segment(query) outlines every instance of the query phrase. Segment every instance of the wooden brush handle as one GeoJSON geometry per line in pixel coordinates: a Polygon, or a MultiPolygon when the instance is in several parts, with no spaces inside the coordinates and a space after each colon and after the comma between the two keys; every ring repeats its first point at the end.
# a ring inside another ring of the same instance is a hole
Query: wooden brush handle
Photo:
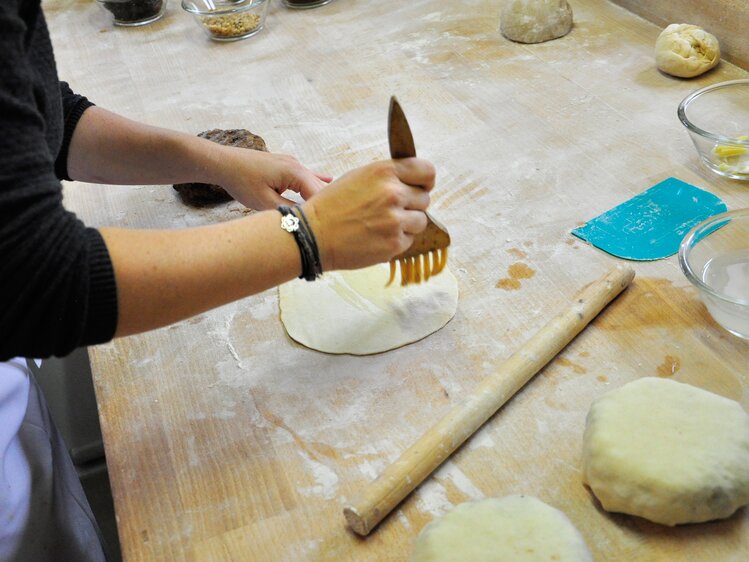
{"type": "Polygon", "coordinates": [[[628,286],[635,274],[630,267],[617,267],[582,290],[567,309],[551,320],[491,375],[484,379],[468,397],[456,406],[362,491],[360,495],[344,508],[344,515],[351,529],[360,535],[366,535],[410,493],[575,337],[603,308],[628,286]]]}

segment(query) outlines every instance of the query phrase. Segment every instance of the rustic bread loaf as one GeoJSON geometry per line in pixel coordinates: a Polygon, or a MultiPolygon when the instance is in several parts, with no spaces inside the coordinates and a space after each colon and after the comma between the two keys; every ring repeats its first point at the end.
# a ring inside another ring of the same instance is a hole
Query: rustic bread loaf
{"type": "MultiPolygon", "coordinates": [[[[173,188],[178,192],[183,202],[193,206],[203,206],[215,203],[232,200],[232,196],[224,190],[220,185],[197,183],[188,183],[174,184],[173,188]]],[[[245,129],[215,129],[201,132],[198,136],[223,145],[250,149],[263,151],[267,151],[266,143],[260,136],[256,135],[245,129]]]]}

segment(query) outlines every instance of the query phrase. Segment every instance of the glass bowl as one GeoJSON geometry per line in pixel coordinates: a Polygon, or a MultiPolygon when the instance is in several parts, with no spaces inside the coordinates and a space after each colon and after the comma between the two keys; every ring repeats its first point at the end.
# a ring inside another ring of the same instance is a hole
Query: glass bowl
{"type": "Polygon", "coordinates": [[[692,229],[681,242],[679,253],[679,263],[688,280],[699,290],[700,295],[708,310],[717,323],[733,334],[745,339],[749,339],[749,208],[720,214],[706,220],[692,229]]]}
{"type": "Polygon", "coordinates": [[[148,24],[161,18],[166,10],[167,0],[96,0],[100,5],[114,16],[114,24],[120,26],[139,26],[148,24]]]}
{"type": "Polygon", "coordinates": [[[749,78],[718,83],[693,92],[680,103],[677,116],[687,129],[703,163],[717,174],[734,179],[749,180],[749,78]]]}
{"type": "Polygon", "coordinates": [[[253,36],[263,29],[265,22],[269,1],[265,0],[182,0],[182,9],[194,15],[197,23],[208,35],[212,39],[218,41],[233,41],[253,36]]]}
{"type": "Polygon", "coordinates": [[[283,0],[283,4],[287,7],[293,9],[306,9],[313,8],[327,4],[333,0],[283,0]]]}

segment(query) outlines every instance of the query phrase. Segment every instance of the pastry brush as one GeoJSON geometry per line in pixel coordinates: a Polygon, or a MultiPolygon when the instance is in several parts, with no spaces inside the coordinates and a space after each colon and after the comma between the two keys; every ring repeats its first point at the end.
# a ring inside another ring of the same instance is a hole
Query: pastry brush
{"type": "MultiPolygon", "coordinates": [[[[431,276],[439,274],[447,264],[447,249],[450,243],[450,236],[446,229],[427,212],[427,226],[425,230],[415,235],[413,242],[408,249],[390,260],[390,275],[387,286],[391,285],[395,279],[398,267],[400,266],[401,285],[405,285],[427,281],[431,276]]],[[[392,159],[415,157],[416,153],[412,134],[404,113],[396,98],[392,96],[390,100],[388,123],[388,134],[390,154],[392,159]]]]}

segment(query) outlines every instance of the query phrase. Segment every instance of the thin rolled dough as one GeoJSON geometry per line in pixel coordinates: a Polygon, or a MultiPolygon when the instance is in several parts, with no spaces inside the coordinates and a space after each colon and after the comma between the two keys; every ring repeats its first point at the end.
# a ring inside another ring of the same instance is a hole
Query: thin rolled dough
{"type": "Polygon", "coordinates": [[[460,504],[446,515],[426,526],[418,537],[411,562],[527,562],[534,561],[581,562],[592,562],[593,558],[579,532],[562,512],[531,496],[514,495],[499,499],[493,498],[460,504]]]}
{"type": "Polygon", "coordinates": [[[726,518],[749,501],[749,416],[737,402],[689,385],[666,379],[647,377],[630,383],[599,398],[594,402],[587,416],[583,447],[583,477],[606,510],[640,516],[668,526],[726,518]]]}
{"type": "Polygon", "coordinates": [[[457,309],[458,291],[457,280],[448,268],[425,283],[403,287],[396,285],[385,287],[389,274],[389,266],[385,263],[359,270],[327,272],[313,283],[297,279],[279,287],[279,299],[282,323],[291,338],[309,348],[328,353],[362,355],[374,354],[394,349],[421,339],[442,328],[454,315],[457,309]]]}

